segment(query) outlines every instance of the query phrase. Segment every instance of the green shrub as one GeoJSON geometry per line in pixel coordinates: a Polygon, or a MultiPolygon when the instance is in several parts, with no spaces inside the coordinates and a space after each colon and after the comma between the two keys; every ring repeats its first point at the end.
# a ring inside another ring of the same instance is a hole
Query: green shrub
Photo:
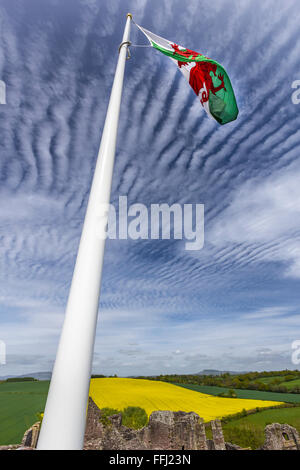
{"type": "Polygon", "coordinates": [[[122,415],[122,425],[134,429],[139,429],[143,427],[147,424],[148,420],[147,414],[145,410],[139,407],[133,407],[131,406],[126,408],[121,411],[116,409],[110,408],[102,408],[100,411],[100,417],[99,419],[102,424],[106,426],[111,426],[111,422],[109,419],[110,416],[121,413],[122,415]]]}
{"type": "Polygon", "coordinates": [[[238,445],[244,448],[251,447],[251,449],[256,449],[262,446],[265,438],[263,429],[257,426],[252,425],[243,425],[242,424],[235,426],[231,426],[225,429],[224,430],[224,437],[226,442],[230,442],[238,445]]]}
{"type": "Polygon", "coordinates": [[[108,408],[102,408],[100,411],[100,416],[99,420],[103,425],[107,426],[111,426],[112,423],[111,422],[108,418],[113,415],[120,413],[120,410],[115,409],[106,407],[108,408]]]}
{"type": "Polygon", "coordinates": [[[133,407],[129,406],[122,411],[122,424],[127,427],[135,429],[139,429],[143,427],[147,424],[148,420],[148,416],[145,410],[139,407],[133,407]]]}
{"type": "Polygon", "coordinates": [[[237,398],[237,394],[236,394],[235,390],[231,389],[226,392],[222,392],[217,395],[219,397],[233,398],[237,398]]]}

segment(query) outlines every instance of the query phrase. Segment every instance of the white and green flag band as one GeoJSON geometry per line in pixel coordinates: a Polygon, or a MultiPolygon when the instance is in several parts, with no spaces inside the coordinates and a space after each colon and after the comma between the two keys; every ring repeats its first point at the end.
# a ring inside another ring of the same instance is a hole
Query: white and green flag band
{"type": "Polygon", "coordinates": [[[233,89],[229,78],[224,68],[217,62],[201,54],[178,45],[167,40],[157,35],[138,25],[137,26],[150,42],[151,46],[168,56],[177,64],[180,70],[186,78],[196,94],[199,98],[202,105],[209,116],[221,124],[225,124],[235,120],[238,115],[238,109],[233,89]]]}

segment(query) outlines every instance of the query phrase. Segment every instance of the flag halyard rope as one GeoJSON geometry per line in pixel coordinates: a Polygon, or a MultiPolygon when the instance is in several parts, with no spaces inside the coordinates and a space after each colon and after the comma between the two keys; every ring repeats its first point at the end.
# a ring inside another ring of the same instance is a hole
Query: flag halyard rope
{"type": "Polygon", "coordinates": [[[120,51],[123,45],[128,45],[127,50],[127,58],[126,58],[127,60],[130,59],[131,55],[130,54],[129,46],[131,46],[131,42],[129,41],[123,41],[119,46],[119,54],[120,52],[120,51]]]}
{"type": "Polygon", "coordinates": [[[153,47],[150,45],[143,45],[133,44],[129,41],[123,41],[119,46],[119,50],[118,48],[119,54],[123,45],[127,45],[127,60],[131,58],[130,50],[129,47],[153,47]]]}

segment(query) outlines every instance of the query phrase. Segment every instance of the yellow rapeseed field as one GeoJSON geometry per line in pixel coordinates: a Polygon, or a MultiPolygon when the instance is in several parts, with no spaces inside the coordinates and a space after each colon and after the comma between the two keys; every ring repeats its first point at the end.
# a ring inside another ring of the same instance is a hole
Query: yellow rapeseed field
{"type": "Polygon", "coordinates": [[[107,407],[121,410],[128,406],[137,406],[143,408],[147,412],[148,416],[155,410],[160,410],[183,411],[187,412],[194,411],[206,421],[222,417],[242,411],[244,409],[248,410],[258,407],[267,407],[281,404],[278,402],[247,399],[223,398],[205,394],[190,390],[171,384],[163,382],[137,379],[117,378],[99,378],[91,380],[90,391],[90,395],[99,408],[107,407]]]}

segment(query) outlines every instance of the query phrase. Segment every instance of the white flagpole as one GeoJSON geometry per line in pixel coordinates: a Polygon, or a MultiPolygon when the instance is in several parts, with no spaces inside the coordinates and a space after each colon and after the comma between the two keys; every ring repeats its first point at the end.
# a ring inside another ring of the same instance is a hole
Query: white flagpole
{"type": "Polygon", "coordinates": [[[105,226],[107,221],[107,214],[101,214],[101,208],[109,204],[117,135],[118,124],[126,57],[130,33],[130,23],[132,16],[128,14],[121,46],[103,132],[94,176],[71,285],[64,322],[53,371],[43,420],[37,448],[41,450],[77,450],[82,449],[86,422],[86,417],[97,317],[105,242],[105,238],[99,235],[99,230],[105,226]]]}

